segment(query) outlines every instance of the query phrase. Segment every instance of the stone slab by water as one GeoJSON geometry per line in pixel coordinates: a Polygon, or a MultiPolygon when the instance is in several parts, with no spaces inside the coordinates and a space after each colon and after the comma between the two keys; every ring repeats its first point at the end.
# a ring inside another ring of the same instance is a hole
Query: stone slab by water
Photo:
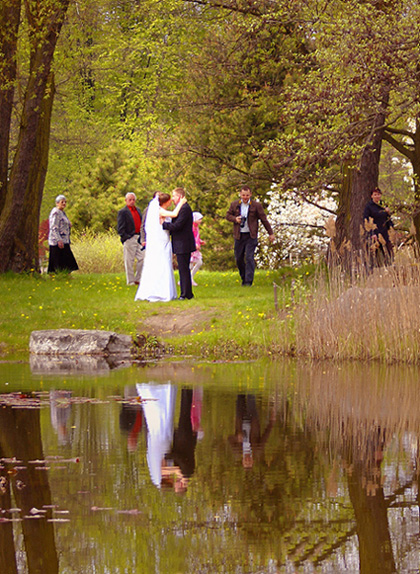
{"type": "Polygon", "coordinates": [[[56,330],[43,330],[33,331],[30,336],[29,349],[31,354],[40,355],[96,355],[108,357],[114,355],[130,357],[131,353],[132,341],[131,336],[118,334],[110,331],[71,329],[58,329],[56,330]]]}

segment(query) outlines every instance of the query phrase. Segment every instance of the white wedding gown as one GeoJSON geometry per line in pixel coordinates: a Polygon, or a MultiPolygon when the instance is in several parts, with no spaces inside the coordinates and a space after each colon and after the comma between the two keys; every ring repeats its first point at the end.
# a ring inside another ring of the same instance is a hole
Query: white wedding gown
{"type": "Polygon", "coordinates": [[[172,247],[169,232],[163,229],[159,221],[159,203],[156,197],[149,203],[145,225],[146,237],[146,246],[144,263],[139,286],[134,300],[147,300],[152,302],[165,301],[169,301],[177,298],[177,293],[172,262],[172,247]]]}

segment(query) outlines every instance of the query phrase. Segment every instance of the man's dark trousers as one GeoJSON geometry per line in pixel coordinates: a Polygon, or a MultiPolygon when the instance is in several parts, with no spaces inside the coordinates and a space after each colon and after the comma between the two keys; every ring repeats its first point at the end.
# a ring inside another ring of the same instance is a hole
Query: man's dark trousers
{"type": "Polygon", "coordinates": [[[251,238],[250,233],[240,233],[240,240],[235,240],[234,251],[236,262],[242,281],[242,285],[252,285],[254,277],[255,267],[255,262],[254,255],[258,242],[258,238],[251,238]]]}
{"type": "Polygon", "coordinates": [[[180,279],[180,297],[184,298],[189,299],[193,298],[192,288],[192,284],[190,268],[190,263],[191,253],[183,253],[179,254],[176,254],[180,279]]]}

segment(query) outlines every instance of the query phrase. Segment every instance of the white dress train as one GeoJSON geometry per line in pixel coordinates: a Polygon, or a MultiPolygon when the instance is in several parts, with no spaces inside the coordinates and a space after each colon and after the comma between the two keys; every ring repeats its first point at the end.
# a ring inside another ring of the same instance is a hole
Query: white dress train
{"type": "Polygon", "coordinates": [[[177,298],[177,293],[172,262],[172,247],[169,232],[164,230],[159,221],[159,205],[158,198],[154,198],[148,205],[145,227],[146,235],[146,245],[144,263],[139,286],[134,300],[147,300],[152,302],[165,301],[169,301],[177,298]]]}

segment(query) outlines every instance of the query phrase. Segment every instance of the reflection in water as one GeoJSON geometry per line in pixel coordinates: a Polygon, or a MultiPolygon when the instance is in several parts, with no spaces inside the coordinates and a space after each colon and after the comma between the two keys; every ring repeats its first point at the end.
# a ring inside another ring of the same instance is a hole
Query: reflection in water
{"type": "Polygon", "coordinates": [[[70,400],[72,395],[72,391],[58,390],[52,390],[50,393],[50,406],[51,422],[53,427],[57,433],[60,444],[66,444],[70,442],[70,437],[68,425],[71,412],[71,404],[70,400]]]}
{"type": "Polygon", "coordinates": [[[261,433],[260,423],[257,408],[255,395],[241,395],[237,396],[236,403],[235,434],[229,437],[229,441],[234,451],[241,458],[244,468],[252,468],[255,459],[260,459],[269,436],[273,427],[276,415],[273,409],[271,415],[263,433],[261,433]]]}
{"type": "Polygon", "coordinates": [[[382,484],[381,463],[383,459],[383,450],[385,442],[382,429],[373,426],[369,433],[365,434],[363,447],[357,450],[354,440],[349,440],[347,455],[347,461],[351,470],[348,475],[348,488],[355,515],[359,543],[360,569],[361,573],[378,574],[396,571],[394,562],[387,510],[389,505],[385,498],[382,484]]]}
{"type": "Polygon", "coordinates": [[[201,440],[203,438],[204,434],[202,427],[201,422],[203,403],[203,387],[194,387],[192,391],[191,419],[192,430],[197,433],[197,439],[201,440]]]}
{"type": "Polygon", "coordinates": [[[197,439],[197,435],[201,422],[202,394],[199,390],[194,394],[192,389],[182,388],[178,425],[174,430],[174,415],[177,389],[174,385],[168,384],[159,385],[151,383],[151,384],[136,384],[136,392],[141,400],[141,407],[145,417],[147,432],[147,460],[151,479],[154,485],[160,488],[172,488],[177,492],[185,492],[188,485],[188,479],[193,475],[195,467],[195,460],[194,453],[197,439]]]}
{"type": "Polygon", "coordinates": [[[165,460],[165,454],[169,452],[173,436],[174,412],[176,396],[176,386],[169,384],[160,385],[152,384],[140,384],[136,386],[137,393],[142,400],[142,406],[147,428],[147,460],[151,479],[154,485],[160,488],[162,481],[162,470],[165,460]]]}
{"type": "Polygon", "coordinates": [[[129,452],[133,452],[136,450],[140,433],[143,425],[143,416],[141,403],[132,399],[137,399],[137,392],[135,386],[126,386],[124,389],[124,397],[125,401],[122,403],[119,420],[120,424],[120,429],[127,434],[127,448],[129,452]]]}
{"type": "MultiPolygon", "coordinates": [[[[306,425],[321,430],[324,442],[328,432],[328,447],[335,461],[340,460],[347,475],[349,497],[353,508],[359,545],[360,572],[364,574],[377,574],[397,571],[388,516],[392,504],[406,492],[417,495],[418,465],[412,467],[411,476],[404,476],[404,480],[388,484],[384,463],[387,446],[395,436],[405,437],[407,429],[411,429],[419,436],[420,423],[418,407],[419,397],[416,383],[414,392],[401,392],[401,386],[386,376],[368,382],[356,370],[349,379],[349,371],[332,369],[325,365],[320,369],[315,369],[309,382],[299,379],[301,393],[300,398],[306,402],[307,414],[306,425]],[[388,487],[385,495],[384,484],[388,487]]],[[[414,503],[418,514],[417,502],[414,503]]]]}
{"type": "Polygon", "coordinates": [[[111,369],[119,367],[125,361],[119,362],[112,358],[100,356],[80,355],[75,356],[57,355],[34,355],[30,354],[30,366],[33,374],[80,373],[104,374],[108,373],[111,369]]]}
{"type": "Polygon", "coordinates": [[[0,409],[0,475],[1,479],[0,502],[2,524],[0,524],[0,571],[5,574],[14,574],[21,570],[22,564],[17,559],[19,553],[15,543],[12,520],[21,520],[27,567],[28,573],[45,574],[58,574],[58,560],[52,523],[47,520],[48,514],[51,518],[51,494],[46,472],[41,461],[37,467],[33,461],[44,459],[41,439],[39,409],[16,409],[11,406],[2,405],[0,409]],[[16,508],[12,509],[12,494],[16,508]]]}
{"type": "MultiPolygon", "coordinates": [[[[115,372],[102,379],[49,380],[50,392],[40,396],[40,409],[26,409],[3,394],[0,412],[0,493],[1,497],[0,538],[1,572],[20,573],[21,549],[10,519],[12,506],[20,507],[24,516],[34,508],[47,508],[60,502],[69,512],[70,527],[55,522],[55,534],[46,519],[21,521],[28,571],[58,572],[57,546],[62,574],[134,572],[138,574],[214,573],[229,574],[349,573],[371,574],[418,571],[419,532],[418,469],[418,440],[420,436],[420,395],[417,372],[356,366],[313,365],[294,363],[200,366],[183,364],[115,372]],[[56,440],[57,429],[70,423],[67,413],[56,412],[59,404],[71,408],[72,440],[56,440]],[[79,465],[58,464],[80,456],[79,465]],[[43,450],[47,453],[49,471],[43,461],[43,450]],[[41,471],[28,461],[38,459],[41,471]]],[[[40,381],[28,379],[25,386],[39,389],[40,381]]]]}
{"type": "MultiPolygon", "coordinates": [[[[195,450],[197,439],[197,432],[193,430],[192,417],[193,393],[192,389],[187,389],[183,388],[181,391],[181,400],[178,424],[173,436],[172,448],[169,452],[165,454],[162,472],[163,485],[175,488],[175,492],[184,492],[188,485],[188,479],[193,475],[195,468],[195,450]]],[[[195,422],[199,423],[196,416],[194,412],[195,422]]]]}

